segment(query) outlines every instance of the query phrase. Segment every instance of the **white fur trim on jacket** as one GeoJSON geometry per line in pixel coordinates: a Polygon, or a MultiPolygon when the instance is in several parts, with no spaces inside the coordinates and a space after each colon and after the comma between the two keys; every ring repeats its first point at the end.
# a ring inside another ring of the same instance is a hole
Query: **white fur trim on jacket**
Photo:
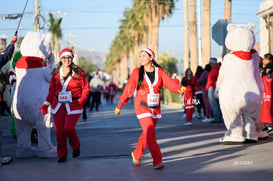
{"type": "Polygon", "coordinates": [[[156,115],[155,115],[151,113],[145,113],[137,115],[137,118],[140,119],[147,117],[152,117],[154,119],[163,117],[160,115],[162,114],[156,115]]]}

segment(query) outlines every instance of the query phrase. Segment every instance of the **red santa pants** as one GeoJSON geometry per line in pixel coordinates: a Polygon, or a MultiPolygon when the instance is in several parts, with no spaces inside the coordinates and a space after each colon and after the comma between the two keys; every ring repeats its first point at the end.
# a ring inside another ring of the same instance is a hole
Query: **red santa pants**
{"type": "Polygon", "coordinates": [[[63,157],[68,155],[67,146],[67,137],[69,142],[69,143],[73,150],[76,149],[80,148],[80,141],[75,128],[78,120],[80,118],[81,114],[72,114],[68,115],[64,104],[62,104],[62,105],[56,114],[53,114],[53,116],[55,128],[57,140],[57,153],[58,157],[63,157]]]}
{"type": "Polygon", "coordinates": [[[136,148],[133,152],[134,156],[137,161],[140,161],[141,158],[147,145],[150,152],[152,156],[153,160],[153,164],[156,165],[162,162],[162,155],[159,147],[156,140],[156,136],[155,129],[157,122],[158,119],[154,119],[150,117],[146,117],[146,118],[139,119],[139,121],[141,125],[143,131],[139,138],[136,148]]]}

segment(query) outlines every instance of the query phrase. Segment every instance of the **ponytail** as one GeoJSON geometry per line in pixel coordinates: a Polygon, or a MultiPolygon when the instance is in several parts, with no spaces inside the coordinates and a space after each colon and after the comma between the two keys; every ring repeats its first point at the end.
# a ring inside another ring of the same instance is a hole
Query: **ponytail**
{"type": "Polygon", "coordinates": [[[143,83],[144,71],[144,66],[142,65],[139,70],[139,77],[137,86],[137,90],[141,87],[143,83]]]}

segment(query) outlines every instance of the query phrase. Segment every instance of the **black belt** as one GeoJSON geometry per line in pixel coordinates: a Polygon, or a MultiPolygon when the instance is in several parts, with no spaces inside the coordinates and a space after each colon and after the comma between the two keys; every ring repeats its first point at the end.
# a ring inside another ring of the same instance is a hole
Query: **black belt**
{"type": "Polygon", "coordinates": [[[151,108],[156,108],[160,106],[160,102],[158,106],[148,106],[146,102],[141,101],[140,104],[140,105],[145,106],[151,108]]]}
{"type": "MultiPolygon", "coordinates": [[[[74,101],[79,99],[79,97],[72,97],[72,101],[74,101]]],[[[58,96],[55,97],[58,99],[58,96]]]]}

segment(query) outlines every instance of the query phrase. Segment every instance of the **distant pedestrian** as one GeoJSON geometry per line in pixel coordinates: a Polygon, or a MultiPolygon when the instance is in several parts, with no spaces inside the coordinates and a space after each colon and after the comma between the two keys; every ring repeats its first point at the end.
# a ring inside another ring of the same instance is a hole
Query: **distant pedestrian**
{"type": "MultiPolygon", "coordinates": [[[[194,94],[194,84],[193,73],[191,69],[192,68],[188,68],[185,70],[184,77],[183,76],[180,83],[182,86],[182,82],[185,80],[187,80],[187,86],[191,86],[191,89],[194,94]]],[[[183,119],[187,117],[186,114],[186,109],[184,112],[183,119]]],[[[186,95],[183,95],[184,110],[185,108],[185,104],[184,100],[185,102],[184,96],[186,95]]],[[[188,124],[190,123],[186,123],[186,125],[188,124]]],[[[191,115],[194,116],[194,115],[195,114],[191,115]]],[[[192,99],[194,98],[193,96],[192,99]]]]}
{"type": "MultiPolygon", "coordinates": [[[[212,64],[211,62],[212,68],[208,75],[208,81],[207,79],[206,89],[208,92],[208,94],[210,105],[214,118],[210,123],[222,123],[223,121],[222,113],[220,107],[219,101],[218,98],[215,97],[216,84],[219,72],[219,70],[221,66],[221,62],[217,63],[217,59],[215,57],[212,64]]],[[[212,60],[211,61],[212,63],[212,60]]]]}
{"type": "Polygon", "coordinates": [[[161,118],[160,103],[160,88],[163,86],[173,92],[178,93],[182,93],[185,89],[179,84],[174,82],[163,69],[159,66],[155,60],[155,54],[151,49],[145,48],[140,51],[140,61],[141,67],[133,70],[127,83],[124,90],[119,102],[115,110],[116,115],[120,114],[120,111],[123,105],[124,105],[128,102],[129,98],[133,96],[135,88],[136,90],[136,95],[134,103],[135,107],[135,111],[138,118],[143,131],[139,138],[136,148],[131,154],[133,163],[133,165],[138,166],[141,164],[141,158],[145,149],[147,145],[152,156],[153,160],[153,165],[154,169],[160,169],[164,168],[164,164],[162,162],[162,157],[161,152],[156,140],[156,136],[155,129],[158,119],[161,118]]]}
{"type": "Polygon", "coordinates": [[[90,84],[91,89],[92,87],[92,99],[90,109],[90,111],[92,111],[94,106],[96,107],[96,111],[98,111],[99,105],[101,101],[101,94],[103,83],[101,79],[100,80],[99,75],[98,71],[95,75],[95,77],[91,79],[90,84]]]}
{"type": "Polygon", "coordinates": [[[204,71],[201,75],[198,81],[198,82],[200,85],[202,90],[202,94],[204,105],[205,119],[202,120],[202,122],[209,122],[211,121],[213,117],[210,106],[208,95],[208,90],[207,92],[206,87],[208,76],[208,75],[211,69],[211,65],[209,64],[208,63],[205,67],[204,71]]]}
{"type": "Polygon", "coordinates": [[[117,85],[112,81],[110,81],[110,82],[107,88],[108,88],[108,90],[110,98],[110,103],[113,104],[113,102],[114,98],[117,93],[117,85]]]}
{"type": "MultiPolygon", "coordinates": [[[[0,68],[2,68],[11,58],[13,54],[15,47],[16,46],[14,46],[17,40],[17,36],[13,36],[10,43],[3,53],[0,53],[0,68]]],[[[2,159],[1,155],[2,149],[1,145],[2,137],[2,132],[0,129],[0,167],[2,164],[2,159]]],[[[1,95],[0,94],[0,99],[2,99],[1,95]]],[[[10,161],[13,158],[9,158],[10,161]]]]}
{"type": "Polygon", "coordinates": [[[13,36],[10,43],[4,51],[5,52],[0,53],[0,68],[1,68],[11,59],[14,52],[15,47],[15,43],[17,40],[17,36],[13,36]]]}
{"type": "Polygon", "coordinates": [[[201,113],[202,107],[204,110],[204,104],[202,94],[202,89],[198,81],[200,77],[204,70],[203,69],[201,66],[197,66],[195,74],[193,77],[194,87],[194,94],[195,100],[194,98],[194,103],[197,108],[198,115],[197,118],[200,119],[201,119],[201,113]]]}
{"type": "Polygon", "coordinates": [[[267,53],[265,54],[264,55],[264,56],[262,60],[262,65],[263,65],[261,69],[261,71],[262,77],[268,75],[268,72],[271,70],[273,70],[273,55],[271,53],[267,53]]]}
{"type": "Polygon", "coordinates": [[[192,121],[194,110],[194,100],[193,102],[194,95],[192,87],[189,83],[188,85],[188,80],[186,79],[185,78],[182,82],[182,86],[186,87],[186,91],[184,93],[183,99],[185,108],[186,118],[186,122],[183,124],[187,126],[188,125],[192,125],[192,121]]]}

